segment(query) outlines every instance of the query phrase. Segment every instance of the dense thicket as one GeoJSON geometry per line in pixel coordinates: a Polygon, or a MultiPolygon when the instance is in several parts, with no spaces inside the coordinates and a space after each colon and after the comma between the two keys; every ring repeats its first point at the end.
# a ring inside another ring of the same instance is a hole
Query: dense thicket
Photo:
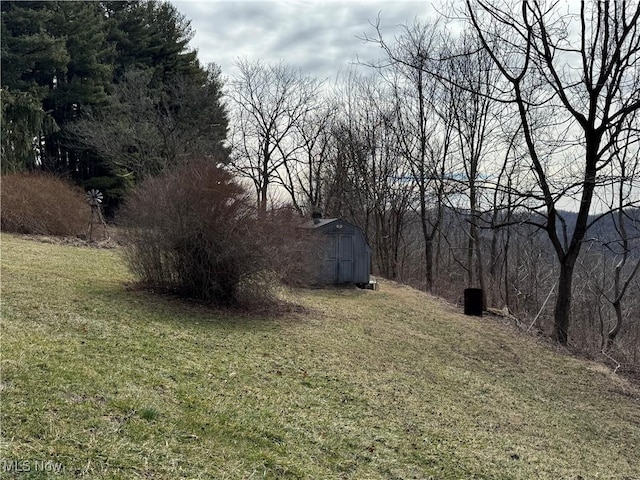
{"type": "Polygon", "coordinates": [[[0,222],[2,231],[26,234],[33,234],[63,236],[73,236],[86,234],[88,221],[90,217],[90,208],[86,201],[84,192],[79,188],[66,180],[44,172],[22,172],[3,175],[2,180],[2,188],[0,192],[0,202],[2,206],[0,213],[0,222]]]}
{"type": "Polygon", "coordinates": [[[129,185],[150,172],[156,172],[189,156],[213,156],[224,161],[225,151],[222,144],[226,136],[226,113],[220,103],[221,89],[220,72],[214,67],[204,68],[199,64],[196,52],[187,47],[192,34],[189,22],[169,3],[152,0],[124,2],[2,2],[2,172],[40,169],[69,176],[88,188],[99,188],[107,194],[108,207],[116,207],[129,185]],[[206,136],[208,142],[185,148],[194,135],[206,136]],[[172,140],[158,146],[158,139],[167,131],[174,132],[172,140]],[[138,125],[138,132],[130,130],[132,125],[138,125]],[[154,152],[145,147],[154,143],[154,152]]]}

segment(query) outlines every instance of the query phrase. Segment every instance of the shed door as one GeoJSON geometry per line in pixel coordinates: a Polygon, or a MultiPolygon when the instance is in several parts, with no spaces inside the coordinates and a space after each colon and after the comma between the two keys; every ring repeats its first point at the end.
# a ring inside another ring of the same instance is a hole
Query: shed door
{"type": "Polygon", "coordinates": [[[354,235],[338,235],[338,242],[337,265],[338,269],[337,276],[338,283],[353,282],[354,252],[354,235]]]}
{"type": "Polygon", "coordinates": [[[333,235],[325,235],[325,252],[324,265],[323,280],[324,282],[333,284],[338,283],[338,267],[339,263],[338,258],[338,245],[337,236],[333,235]]]}

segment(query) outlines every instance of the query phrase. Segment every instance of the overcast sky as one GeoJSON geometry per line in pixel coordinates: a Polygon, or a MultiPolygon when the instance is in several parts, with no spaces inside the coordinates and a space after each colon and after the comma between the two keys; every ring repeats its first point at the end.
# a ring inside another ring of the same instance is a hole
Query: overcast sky
{"type": "Polygon", "coordinates": [[[274,63],[282,61],[321,79],[333,79],[340,70],[346,68],[359,57],[363,61],[376,59],[381,56],[381,48],[358,39],[366,33],[374,36],[375,30],[368,22],[374,23],[379,14],[385,38],[392,39],[401,24],[411,23],[415,18],[426,19],[432,12],[431,1],[420,1],[282,0],[236,1],[226,0],[173,0],[173,4],[190,20],[196,33],[190,45],[198,50],[198,57],[203,65],[213,61],[220,66],[224,77],[235,75],[234,63],[238,57],[274,63]]]}

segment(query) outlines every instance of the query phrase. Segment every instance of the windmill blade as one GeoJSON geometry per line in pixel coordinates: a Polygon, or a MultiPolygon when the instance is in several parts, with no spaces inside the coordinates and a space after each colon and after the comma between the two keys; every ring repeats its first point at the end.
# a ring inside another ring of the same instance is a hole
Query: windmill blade
{"type": "Polygon", "coordinates": [[[98,190],[96,189],[92,189],[87,192],[86,197],[89,204],[93,206],[97,206],[101,203],[102,203],[103,198],[103,194],[98,190]]]}

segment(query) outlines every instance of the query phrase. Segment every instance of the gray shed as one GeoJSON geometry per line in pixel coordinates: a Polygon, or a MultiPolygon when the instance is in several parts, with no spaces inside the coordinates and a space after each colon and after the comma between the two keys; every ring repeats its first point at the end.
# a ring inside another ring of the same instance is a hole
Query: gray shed
{"type": "Polygon", "coordinates": [[[349,283],[360,285],[368,285],[370,281],[371,250],[361,229],[356,226],[341,219],[334,218],[330,219],[314,218],[311,226],[324,237],[322,253],[322,272],[319,279],[322,283],[336,284],[349,283]]]}

